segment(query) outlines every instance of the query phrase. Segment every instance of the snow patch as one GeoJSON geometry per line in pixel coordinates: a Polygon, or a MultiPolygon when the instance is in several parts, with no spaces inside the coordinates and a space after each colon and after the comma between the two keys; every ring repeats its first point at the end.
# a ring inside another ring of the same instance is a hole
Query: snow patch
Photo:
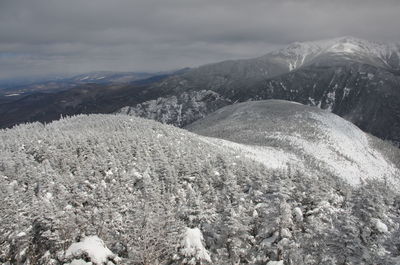
{"type": "Polygon", "coordinates": [[[303,215],[302,211],[299,207],[295,207],[297,208],[294,208],[293,213],[295,217],[295,220],[298,222],[302,222],[303,220],[303,215]]]}
{"type": "Polygon", "coordinates": [[[7,191],[10,193],[14,193],[18,185],[18,184],[17,180],[13,180],[12,182],[8,184],[7,191]]]}
{"type": "Polygon", "coordinates": [[[328,49],[329,52],[344,53],[351,53],[349,54],[355,53],[358,51],[360,51],[360,47],[357,45],[352,43],[346,42],[344,43],[339,43],[335,44],[328,49]]]}
{"type": "Polygon", "coordinates": [[[16,237],[19,238],[27,235],[26,234],[25,232],[21,232],[17,234],[16,237]]]}
{"type": "Polygon", "coordinates": [[[281,261],[270,261],[266,264],[269,265],[284,265],[284,263],[281,259],[281,261]]]}
{"type": "Polygon", "coordinates": [[[350,88],[346,87],[345,87],[343,91],[343,95],[342,100],[349,95],[349,94],[351,90],[350,88]]]}
{"type": "Polygon", "coordinates": [[[239,152],[242,156],[261,163],[267,167],[273,169],[278,169],[287,170],[290,164],[300,164],[300,160],[293,154],[275,148],[263,146],[254,146],[242,144],[237,143],[221,139],[214,138],[208,137],[201,137],[201,139],[208,143],[210,143],[220,147],[225,148],[225,150],[237,153],[239,152]]]}
{"type": "Polygon", "coordinates": [[[73,243],[67,250],[65,256],[67,258],[75,258],[75,257],[79,258],[83,254],[87,254],[93,264],[100,264],[107,263],[110,257],[112,259],[116,258],[116,255],[111,252],[105,245],[103,241],[97,236],[89,236],[84,238],[81,242],[73,243]]]}
{"type": "Polygon", "coordinates": [[[381,233],[388,233],[388,228],[386,224],[385,224],[379,219],[374,218],[373,221],[376,229],[381,233]]]}
{"type": "Polygon", "coordinates": [[[203,236],[201,232],[198,228],[186,228],[185,234],[181,244],[182,244],[182,246],[181,253],[186,257],[192,257],[192,260],[189,261],[189,264],[196,264],[196,260],[202,260],[206,261],[211,262],[211,258],[208,252],[203,245],[202,240],[203,242],[203,236]]]}
{"type": "Polygon", "coordinates": [[[372,80],[373,79],[375,75],[371,73],[368,73],[367,76],[369,80],[372,80]]]}

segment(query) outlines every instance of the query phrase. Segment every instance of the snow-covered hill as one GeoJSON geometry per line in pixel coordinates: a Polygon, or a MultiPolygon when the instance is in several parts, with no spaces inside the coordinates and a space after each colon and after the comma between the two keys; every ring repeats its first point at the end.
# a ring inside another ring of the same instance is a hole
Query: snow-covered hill
{"type": "Polygon", "coordinates": [[[395,264],[400,260],[399,245],[400,195],[390,182],[391,178],[354,176],[355,183],[329,167],[326,159],[337,160],[338,165],[355,169],[354,174],[375,174],[371,170],[380,169],[381,163],[389,167],[384,170],[397,170],[389,160],[399,158],[398,149],[391,149],[378,140],[370,146],[369,138],[339,118],[331,120],[332,115],[310,114],[309,108],[292,103],[274,102],[268,104],[261,102],[259,107],[248,108],[243,104],[237,105],[239,111],[226,109],[208,118],[209,129],[203,131],[232,141],[200,136],[181,129],[151,121],[124,115],[95,115],[66,118],[44,126],[38,123],[23,125],[12,129],[0,131],[0,210],[2,214],[0,225],[0,262],[4,264],[118,264],[263,264],[372,264],[395,264]],[[258,123],[242,119],[251,117],[258,123]],[[274,132],[265,130],[271,124],[274,132]],[[366,166],[363,159],[373,164],[366,166]]]}
{"type": "Polygon", "coordinates": [[[331,113],[326,111],[292,102],[275,100],[259,101],[236,104],[220,109],[204,119],[191,124],[187,128],[192,131],[203,135],[230,140],[238,144],[233,144],[229,141],[210,139],[205,140],[238,150],[272,168],[302,168],[307,171],[314,172],[324,172],[341,178],[351,185],[359,185],[373,179],[387,183],[400,191],[400,171],[384,153],[377,149],[374,144],[378,140],[368,135],[351,123],[331,113]]]}

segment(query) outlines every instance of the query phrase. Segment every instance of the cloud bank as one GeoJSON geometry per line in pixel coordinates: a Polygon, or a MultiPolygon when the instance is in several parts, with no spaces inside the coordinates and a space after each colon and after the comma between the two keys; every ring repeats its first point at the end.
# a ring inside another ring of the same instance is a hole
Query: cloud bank
{"type": "Polygon", "coordinates": [[[101,70],[122,71],[155,71],[189,67],[222,60],[260,56],[272,50],[295,41],[315,40],[350,35],[371,40],[388,41],[400,41],[400,32],[397,27],[400,23],[400,1],[388,0],[378,1],[366,0],[239,0],[54,0],[0,0],[0,78],[55,73],[77,73],[101,70]]]}

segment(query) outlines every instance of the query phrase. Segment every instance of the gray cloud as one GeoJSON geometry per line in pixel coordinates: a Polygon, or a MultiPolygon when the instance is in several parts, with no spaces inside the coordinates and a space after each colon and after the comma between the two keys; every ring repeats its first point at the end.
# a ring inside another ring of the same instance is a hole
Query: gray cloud
{"type": "Polygon", "coordinates": [[[36,75],[50,73],[70,73],[103,70],[128,71],[157,71],[197,65],[227,59],[252,57],[262,55],[274,49],[295,41],[315,40],[350,35],[371,40],[392,41],[400,41],[400,32],[397,27],[400,23],[400,1],[395,0],[247,0],[69,0],[0,0],[0,78],[24,75],[36,75]]]}

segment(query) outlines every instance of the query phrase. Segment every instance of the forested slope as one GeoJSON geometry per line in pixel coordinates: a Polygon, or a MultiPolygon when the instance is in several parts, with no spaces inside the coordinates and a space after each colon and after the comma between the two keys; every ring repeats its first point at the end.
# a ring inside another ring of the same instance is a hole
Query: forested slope
{"type": "Polygon", "coordinates": [[[67,118],[45,125],[34,123],[0,131],[0,185],[1,189],[0,262],[4,264],[93,264],[200,264],[265,264],[271,261],[281,261],[287,264],[393,264],[399,261],[400,230],[399,195],[384,182],[371,179],[359,186],[352,186],[338,177],[318,170],[314,173],[291,167],[272,168],[246,157],[243,153],[209,143],[206,138],[167,125],[123,115],[91,115],[67,118]],[[96,259],[89,248],[82,252],[73,251],[87,243],[102,244],[95,236],[99,237],[110,250],[105,249],[103,259],[96,259]]]}

